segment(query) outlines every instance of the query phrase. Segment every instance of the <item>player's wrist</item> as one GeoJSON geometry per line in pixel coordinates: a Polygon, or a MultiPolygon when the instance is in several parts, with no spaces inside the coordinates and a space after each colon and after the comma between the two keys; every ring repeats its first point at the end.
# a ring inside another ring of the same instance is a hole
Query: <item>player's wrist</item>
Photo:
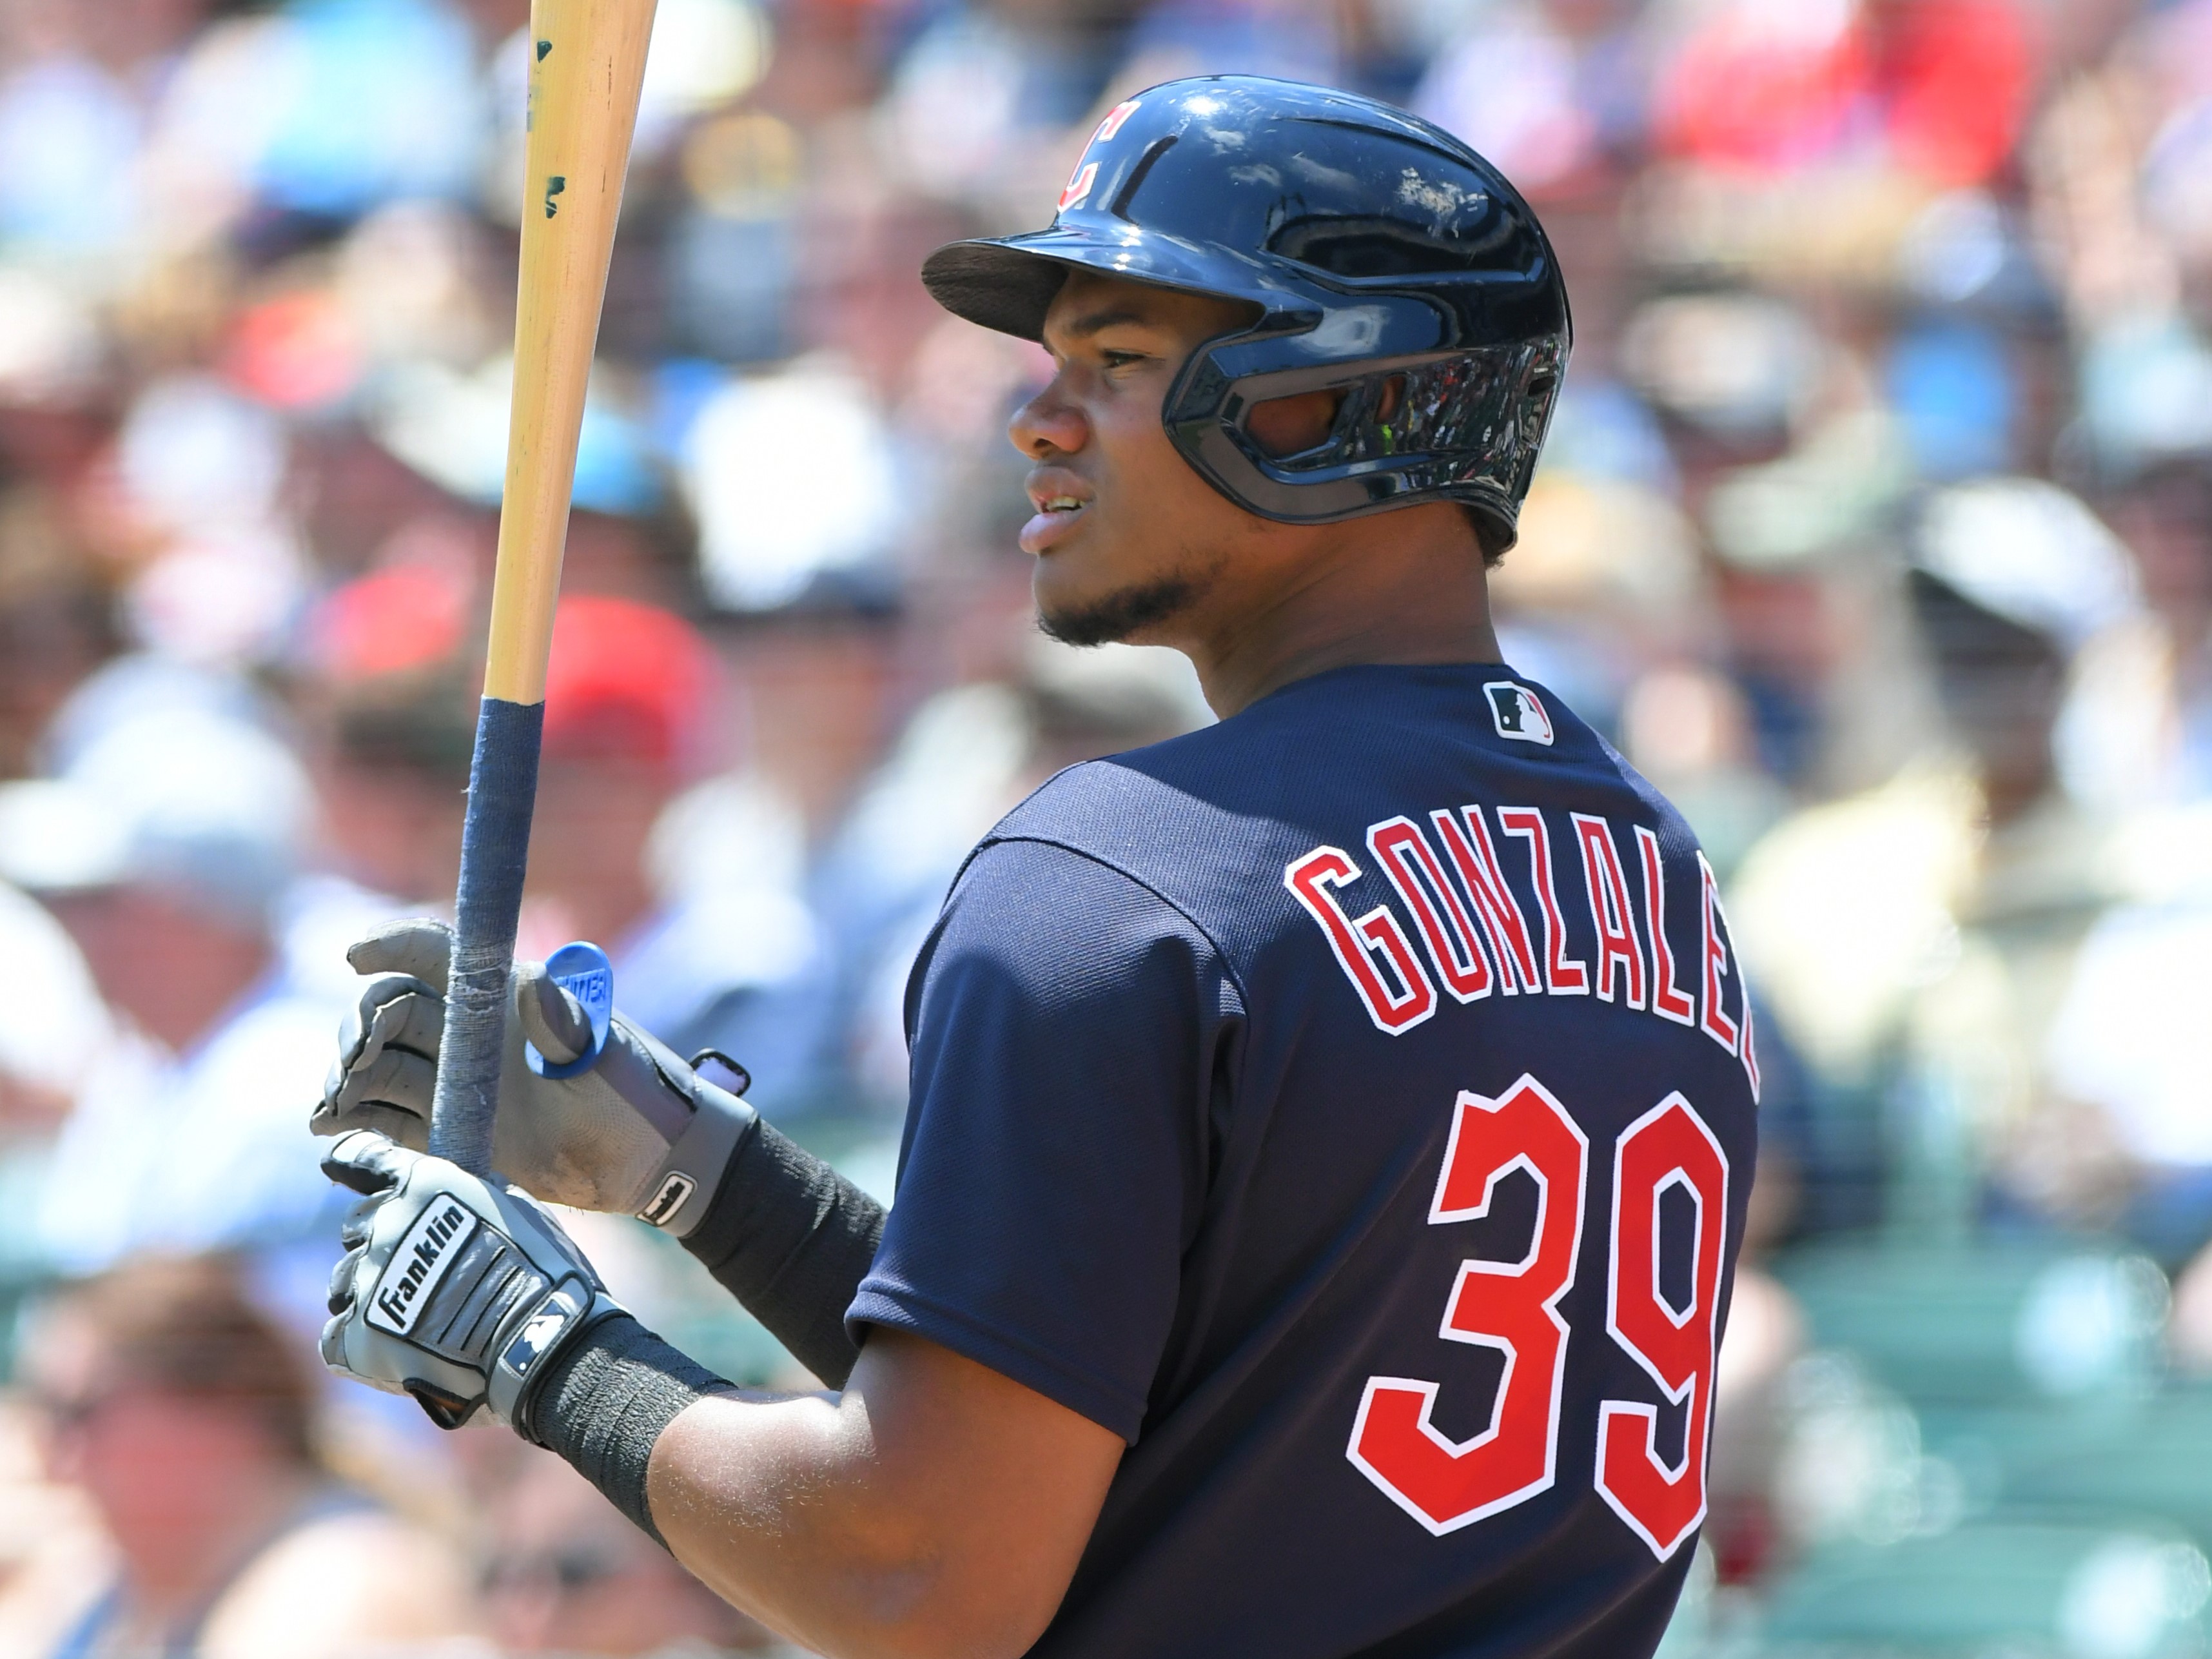
{"type": "Polygon", "coordinates": [[[729,1390],[732,1385],[653,1334],[626,1311],[617,1309],[585,1324],[573,1340],[545,1366],[523,1400],[514,1426],[526,1439],[562,1455],[639,1528],[665,1544],[649,1511],[647,1476],[652,1449],[668,1425],[698,1400],[729,1390]]]}
{"type": "Polygon", "coordinates": [[[700,1230],[725,1182],[732,1162],[758,1133],[761,1123],[756,1110],[741,1097],[709,1082],[687,1065],[673,1082],[691,1105],[691,1117],[670,1142],[665,1154],[636,1189],[630,1207],[635,1216],[680,1240],[688,1240],[700,1230]]]}
{"type": "Polygon", "coordinates": [[[501,1332],[493,1352],[500,1357],[488,1368],[484,1405],[491,1418],[532,1439],[526,1425],[529,1412],[554,1372],[593,1328],[615,1317],[629,1317],[625,1310],[605,1291],[574,1278],[557,1285],[528,1316],[501,1332]],[[537,1333],[526,1334],[531,1324],[538,1325],[537,1333]]]}

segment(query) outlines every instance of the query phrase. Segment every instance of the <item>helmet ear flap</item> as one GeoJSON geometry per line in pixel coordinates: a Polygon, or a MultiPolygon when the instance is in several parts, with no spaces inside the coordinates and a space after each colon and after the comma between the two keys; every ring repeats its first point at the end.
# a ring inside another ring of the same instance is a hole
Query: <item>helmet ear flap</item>
{"type": "Polygon", "coordinates": [[[1556,399],[1565,347],[1559,338],[1237,374],[1233,366],[1252,350],[1249,335],[1202,346],[1170,398],[1166,416],[1170,436],[1200,475],[1248,511],[1285,522],[1325,523],[1430,500],[1453,500],[1486,511],[1486,554],[1511,545],[1516,507],[1526,490],[1556,399]],[[1303,423],[1267,411],[1325,395],[1335,398],[1325,425],[1310,415],[1303,423]]]}

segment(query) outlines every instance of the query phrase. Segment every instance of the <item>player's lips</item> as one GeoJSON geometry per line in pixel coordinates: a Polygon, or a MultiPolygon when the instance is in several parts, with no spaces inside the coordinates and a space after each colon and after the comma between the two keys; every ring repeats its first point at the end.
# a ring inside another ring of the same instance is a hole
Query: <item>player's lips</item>
{"type": "Polygon", "coordinates": [[[1042,555],[1071,534],[1086,514],[1093,498],[1090,485],[1075,474],[1061,469],[1051,468],[1032,471],[1026,487],[1035,511],[1020,532],[1020,546],[1033,555],[1042,555]]]}

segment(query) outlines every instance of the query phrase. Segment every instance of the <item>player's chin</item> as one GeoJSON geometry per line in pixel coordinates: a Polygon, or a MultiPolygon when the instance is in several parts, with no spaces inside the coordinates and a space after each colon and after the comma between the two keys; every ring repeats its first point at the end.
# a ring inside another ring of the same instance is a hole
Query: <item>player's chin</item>
{"type": "Polygon", "coordinates": [[[1034,586],[1040,629],[1050,638],[1074,647],[1093,647],[1110,643],[1146,643],[1157,641],[1162,630],[1192,606],[1203,585],[1185,574],[1153,576],[1103,589],[1094,587],[1086,592],[1066,592],[1074,585],[1052,580],[1054,573],[1041,565],[1034,586]]]}

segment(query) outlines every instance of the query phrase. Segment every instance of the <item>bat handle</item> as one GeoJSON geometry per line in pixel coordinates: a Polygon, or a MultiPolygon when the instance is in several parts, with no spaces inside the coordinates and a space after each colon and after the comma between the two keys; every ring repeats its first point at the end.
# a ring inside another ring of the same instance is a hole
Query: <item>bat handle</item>
{"type": "Polygon", "coordinates": [[[430,1133],[429,1151],[479,1176],[489,1174],[511,975],[537,782],[544,706],[485,696],[480,703],[463,833],[453,945],[430,1133]]]}

